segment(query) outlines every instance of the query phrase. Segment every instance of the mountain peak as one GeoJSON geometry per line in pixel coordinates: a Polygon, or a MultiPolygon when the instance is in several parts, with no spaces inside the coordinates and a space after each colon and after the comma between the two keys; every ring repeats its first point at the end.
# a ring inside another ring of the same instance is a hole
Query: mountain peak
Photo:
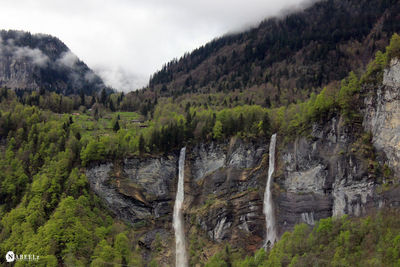
{"type": "Polygon", "coordinates": [[[62,42],[58,38],[45,34],[32,34],[28,32],[11,30],[2,30],[0,33],[0,86],[14,89],[31,90],[37,90],[41,89],[49,91],[53,91],[67,95],[72,94],[76,94],[82,91],[86,94],[91,94],[99,91],[105,87],[103,81],[62,42]]]}

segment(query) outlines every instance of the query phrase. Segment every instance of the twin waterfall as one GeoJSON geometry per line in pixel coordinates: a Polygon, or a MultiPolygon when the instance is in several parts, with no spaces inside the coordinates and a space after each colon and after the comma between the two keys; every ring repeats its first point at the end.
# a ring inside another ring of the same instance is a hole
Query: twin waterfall
{"type": "Polygon", "coordinates": [[[184,170],[185,160],[186,146],[180,150],[179,165],[179,171],[177,192],[174,206],[173,217],[173,226],[175,231],[176,253],[176,267],[184,267],[188,266],[188,263],[186,249],[184,229],[184,225],[182,211],[182,206],[184,199],[184,170]]]}
{"type": "MultiPolygon", "coordinates": [[[[185,240],[183,216],[182,213],[182,206],[184,199],[184,171],[186,147],[185,147],[180,150],[179,165],[179,170],[177,191],[173,214],[173,225],[175,233],[176,249],[176,267],[184,267],[188,266],[188,261],[187,257],[185,240]]],[[[276,229],[276,225],[273,207],[271,189],[272,180],[273,180],[272,176],[274,171],[275,159],[276,134],[273,134],[271,138],[269,149],[269,163],[268,178],[264,198],[263,212],[264,212],[266,220],[266,231],[265,248],[272,247],[277,238],[276,229]]]]}
{"type": "Polygon", "coordinates": [[[266,221],[266,231],[265,248],[272,247],[275,242],[277,238],[276,227],[275,217],[273,207],[273,203],[271,191],[271,186],[273,178],[272,177],[274,171],[275,161],[276,134],[273,134],[271,137],[269,149],[269,163],[268,178],[265,191],[264,198],[263,211],[265,215],[266,221]]]}

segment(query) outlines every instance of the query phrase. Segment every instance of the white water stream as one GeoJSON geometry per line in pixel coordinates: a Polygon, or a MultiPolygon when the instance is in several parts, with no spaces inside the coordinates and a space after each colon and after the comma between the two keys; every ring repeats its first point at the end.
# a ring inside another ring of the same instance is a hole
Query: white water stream
{"type": "Polygon", "coordinates": [[[176,267],[184,267],[188,266],[188,263],[186,249],[184,229],[184,225],[182,211],[182,206],[184,199],[184,170],[185,160],[186,146],[180,150],[179,165],[179,169],[178,184],[176,198],[174,206],[173,217],[173,225],[175,233],[176,249],[176,267]]]}
{"type": "Polygon", "coordinates": [[[264,212],[266,220],[266,229],[265,248],[270,247],[277,241],[276,226],[275,217],[273,207],[273,203],[271,191],[271,185],[273,181],[273,177],[272,176],[274,172],[275,160],[276,133],[271,136],[269,151],[269,163],[268,178],[265,191],[264,198],[263,212],[264,212]]]}

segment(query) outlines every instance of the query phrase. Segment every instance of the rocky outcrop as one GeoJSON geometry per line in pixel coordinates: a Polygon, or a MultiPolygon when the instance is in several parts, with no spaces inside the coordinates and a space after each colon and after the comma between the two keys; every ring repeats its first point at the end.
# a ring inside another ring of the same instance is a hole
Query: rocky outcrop
{"type": "Polygon", "coordinates": [[[106,204],[115,214],[129,223],[134,223],[142,220],[158,218],[164,217],[170,215],[173,204],[173,198],[175,190],[174,182],[176,177],[176,157],[171,156],[167,158],[131,159],[126,159],[123,163],[116,165],[111,163],[98,165],[88,169],[86,173],[92,190],[102,198],[106,204]]]}
{"type": "Polygon", "coordinates": [[[297,139],[294,143],[288,144],[281,152],[281,160],[283,172],[277,181],[282,192],[276,192],[276,210],[281,233],[292,228],[295,223],[304,222],[311,224],[316,220],[330,216],[339,216],[345,214],[357,216],[364,214],[371,208],[380,208],[384,206],[397,206],[399,198],[396,194],[398,188],[381,193],[381,181],[377,180],[368,158],[367,160],[356,147],[361,131],[370,132],[372,136],[372,144],[377,151],[378,159],[381,166],[387,164],[393,171],[393,175],[395,182],[400,176],[400,63],[399,59],[393,59],[389,68],[384,71],[382,87],[376,88],[367,88],[366,96],[364,100],[365,107],[362,111],[364,115],[363,124],[363,129],[357,129],[355,125],[344,125],[338,116],[323,124],[315,124],[309,138],[302,137],[297,139]]]}
{"type": "Polygon", "coordinates": [[[310,138],[300,137],[281,151],[281,168],[283,172],[277,179],[277,183],[282,192],[276,192],[276,209],[280,233],[292,229],[295,224],[303,222],[312,225],[317,220],[331,216],[339,216],[345,214],[359,215],[365,214],[368,200],[372,199],[375,185],[374,179],[368,174],[368,167],[364,160],[352,152],[352,145],[355,141],[352,127],[344,125],[340,118],[335,117],[323,125],[314,124],[310,138]]]}
{"type": "Polygon", "coordinates": [[[235,246],[245,247],[250,250],[255,249],[262,243],[265,223],[262,211],[263,199],[263,192],[261,184],[265,185],[266,173],[265,163],[266,143],[246,143],[239,139],[233,138],[230,143],[225,145],[225,149],[218,145],[212,144],[207,145],[203,144],[193,148],[187,161],[187,191],[189,195],[187,202],[186,212],[207,235],[212,240],[217,242],[226,241],[235,246]],[[203,176],[198,176],[199,162],[208,163],[214,171],[203,172],[203,176]]]}
{"type": "Polygon", "coordinates": [[[369,94],[365,99],[364,121],[363,125],[366,130],[372,133],[373,139],[372,141],[377,150],[381,152],[385,155],[385,159],[380,159],[385,163],[393,170],[396,177],[400,177],[400,59],[393,59],[391,62],[390,67],[384,71],[383,82],[383,86],[369,90],[369,94]]]}

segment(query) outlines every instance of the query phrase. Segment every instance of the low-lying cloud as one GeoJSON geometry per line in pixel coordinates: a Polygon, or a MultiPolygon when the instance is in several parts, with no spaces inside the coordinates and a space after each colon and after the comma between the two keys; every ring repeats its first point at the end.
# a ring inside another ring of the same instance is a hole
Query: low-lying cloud
{"type": "Polygon", "coordinates": [[[20,46],[16,46],[13,39],[8,39],[7,41],[3,41],[0,37],[0,57],[7,56],[14,58],[16,60],[27,60],[34,64],[35,65],[40,67],[44,67],[49,61],[49,57],[42,53],[42,51],[37,48],[32,49],[32,48],[26,46],[22,47],[20,46]]]}
{"type": "Polygon", "coordinates": [[[61,66],[64,67],[73,68],[75,65],[79,60],[77,56],[70,51],[67,51],[62,53],[59,59],[57,59],[56,63],[61,66]]]}
{"type": "Polygon", "coordinates": [[[28,59],[32,61],[32,63],[38,66],[43,67],[46,65],[49,60],[47,56],[42,53],[42,51],[36,48],[32,49],[28,47],[17,47],[15,51],[14,50],[14,55],[19,59],[28,59]]]}
{"type": "MultiPolygon", "coordinates": [[[[286,8],[302,8],[304,3],[309,3],[299,0],[254,0],[240,1],[230,0],[205,0],[201,1],[193,0],[117,0],[113,1],[101,0],[76,0],[64,1],[42,0],[2,0],[0,4],[0,24],[7,29],[15,29],[26,30],[36,33],[41,32],[57,36],[70,47],[73,52],[93,69],[97,70],[106,83],[117,89],[128,91],[142,87],[148,82],[149,76],[162,67],[163,64],[188,52],[223,34],[240,30],[255,25],[267,17],[279,14],[286,8]]],[[[66,64],[74,64],[74,58],[67,55],[62,61],[66,64]]]]}
{"type": "Polygon", "coordinates": [[[116,68],[109,68],[111,67],[106,68],[99,66],[101,67],[95,67],[94,70],[103,80],[105,84],[112,87],[116,89],[122,90],[126,92],[132,91],[140,88],[147,84],[148,80],[148,76],[140,76],[131,72],[126,72],[122,67],[116,68]]]}

